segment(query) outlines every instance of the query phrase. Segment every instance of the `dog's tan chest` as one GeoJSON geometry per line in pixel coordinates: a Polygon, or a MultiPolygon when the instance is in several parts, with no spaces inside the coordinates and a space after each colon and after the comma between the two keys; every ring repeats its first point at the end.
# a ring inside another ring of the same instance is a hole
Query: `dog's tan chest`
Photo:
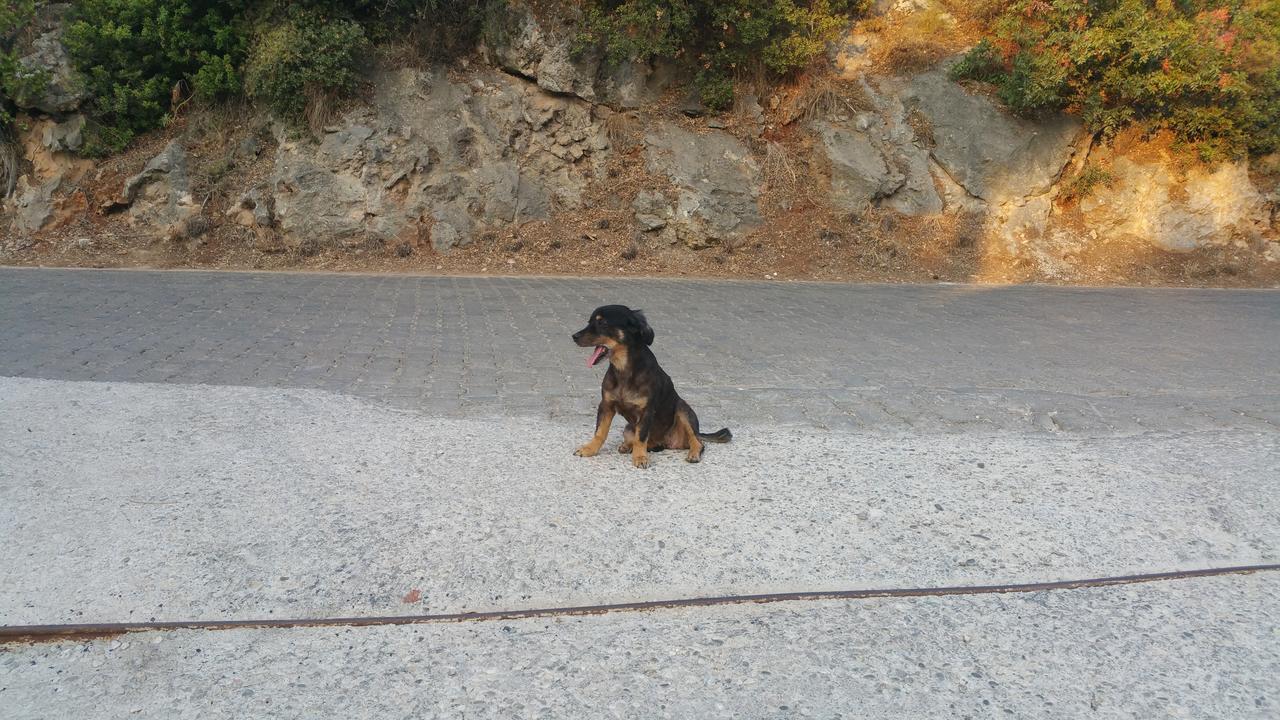
{"type": "Polygon", "coordinates": [[[647,405],[648,397],[643,393],[623,387],[619,387],[605,393],[605,399],[613,405],[616,411],[632,423],[638,423],[647,405]]]}

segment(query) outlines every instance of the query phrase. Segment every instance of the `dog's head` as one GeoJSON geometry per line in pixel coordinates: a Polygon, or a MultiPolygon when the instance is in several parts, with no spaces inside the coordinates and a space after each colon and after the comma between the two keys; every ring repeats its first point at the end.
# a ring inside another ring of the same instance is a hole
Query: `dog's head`
{"type": "Polygon", "coordinates": [[[583,347],[594,347],[595,349],[588,362],[588,366],[594,366],[611,355],[618,346],[637,345],[651,345],[654,340],[654,332],[648,324],[642,312],[619,305],[608,305],[597,308],[591,315],[586,326],[572,336],[575,343],[583,347]]]}

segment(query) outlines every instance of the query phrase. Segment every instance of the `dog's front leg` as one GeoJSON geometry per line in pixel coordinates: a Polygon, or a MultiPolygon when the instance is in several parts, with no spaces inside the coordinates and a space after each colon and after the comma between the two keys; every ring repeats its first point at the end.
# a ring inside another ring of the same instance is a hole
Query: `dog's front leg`
{"type": "Polygon", "coordinates": [[[648,407],[643,412],[640,422],[636,424],[635,435],[631,445],[631,450],[633,466],[640,468],[647,468],[651,465],[647,453],[654,416],[653,407],[648,407]]]}
{"type": "Polygon", "coordinates": [[[598,407],[595,434],[589,442],[578,449],[574,454],[581,457],[590,457],[595,456],[607,438],[615,412],[612,404],[602,400],[598,407]]]}

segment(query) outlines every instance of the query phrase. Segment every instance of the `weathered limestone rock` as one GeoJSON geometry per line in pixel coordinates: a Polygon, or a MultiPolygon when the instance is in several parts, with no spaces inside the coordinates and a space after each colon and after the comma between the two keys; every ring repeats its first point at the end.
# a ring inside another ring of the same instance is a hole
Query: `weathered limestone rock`
{"type": "Polygon", "coordinates": [[[1111,165],[1114,181],[1111,186],[1093,193],[1080,204],[1086,224],[1098,231],[1151,243],[1165,250],[1183,252],[1228,243],[1238,238],[1253,242],[1267,232],[1270,213],[1261,194],[1250,180],[1246,162],[1225,163],[1213,168],[1193,167],[1182,178],[1165,162],[1135,160],[1125,156],[1116,156],[1111,165]]]}
{"type": "Polygon", "coordinates": [[[575,48],[576,29],[552,18],[541,18],[527,5],[512,5],[488,27],[486,39],[494,58],[501,67],[530,79],[549,92],[575,95],[585,100],[602,103],[624,109],[634,109],[657,98],[673,80],[674,72],[669,63],[609,62],[597,48],[575,48]]]}
{"type": "Polygon", "coordinates": [[[758,167],[748,150],[738,139],[723,131],[713,131],[702,134],[694,133],[667,122],[646,136],[648,170],[666,177],[678,188],[678,198],[670,223],[679,239],[694,248],[706,247],[732,235],[743,233],[759,225],[761,221],[758,203],[761,182],[758,167]]]}
{"type": "Polygon", "coordinates": [[[969,94],[959,85],[949,80],[943,71],[923,73],[911,80],[903,96],[908,109],[917,111],[929,124],[934,145],[932,155],[951,177],[969,193],[988,202],[996,203],[1047,193],[1073,154],[1080,129],[1079,121],[1063,114],[1037,123],[1010,116],[986,98],[969,94]]]}
{"type": "Polygon", "coordinates": [[[150,160],[141,172],[126,181],[116,202],[117,206],[128,206],[130,224],[143,229],[156,237],[166,239],[178,239],[188,235],[187,223],[200,213],[200,206],[193,198],[186,151],[178,141],[171,141],[160,154],[150,160]]]}
{"type": "Polygon", "coordinates": [[[428,71],[404,69],[381,74],[373,107],[355,112],[317,142],[281,137],[272,184],[274,218],[287,242],[297,245],[306,239],[344,245],[388,242],[397,239],[426,237],[440,251],[468,243],[481,225],[501,225],[549,216],[555,210],[579,207],[587,181],[597,173],[610,146],[589,104],[575,98],[552,94],[521,80],[496,72],[484,73],[468,83],[452,82],[443,69],[428,71]]]}
{"type": "Polygon", "coordinates": [[[866,133],[846,129],[824,122],[816,124],[823,148],[831,165],[832,202],[838,207],[856,212],[864,210],[873,202],[892,194],[901,187],[905,179],[903,174],[888,164],[880,149],[866,133]]]}
{"type": "Polygon", "coordinates": [[[47,226],[54,217],[54,193],[61,182],[58,178],[46,183],[32,185],[28,175],[23,175],[18,178],[14,194],[5,204],[5,213],[11,216],[10,228],[15,234],[25,236],[39,231],[47,226]]]}
{"type": "Polygon", "coordinates": [[[636,219],[646,231],[652,231],[659,230],[665,227],[674,215],[674,209],[670,201],[662,194],[655,191],[643,190],[638,193],[632,204],[636,219]]]}
{"type": "Polygon", "coordinates": [[[14,194],[4,201],[0,215],[0,231],[6,227],[16,237],[26,237],[66,222],[83,209],[83,194],[71,199],[66,196],[92,166],[92,161],[77,157],[68,151],[70,146],[79,144],[84,118],[76,114],[62,123],[48,117],[32,117],[23,115],[16,124],[20,129],[15,139],[18,153],[27,171],[16,179],[14,194]]]}
{"type": "Polygon", "coordinates": [[[74,112],[89,96],[83,77],[74,68],[62,42],[63,18],[71,7],[71,3],[48,3],[38,5],[31,26],[25,33],[31,39],[18,45],[18,75],[21,81],[13,99],[18,108],[41,110],[50,113],[74,112]]]}

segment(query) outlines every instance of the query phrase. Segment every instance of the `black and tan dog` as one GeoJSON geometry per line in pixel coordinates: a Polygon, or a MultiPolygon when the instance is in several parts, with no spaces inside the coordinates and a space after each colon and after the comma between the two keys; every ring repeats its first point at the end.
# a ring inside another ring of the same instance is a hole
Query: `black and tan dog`
{"type": "Polygon", "coordinates": [[[573,335],[576,345],[595,348],[587,363],[592,367],[607,358],[610,364],[602,382],[602,398],[598,407],[595,434],[591,440],[574,453],[585,458],[596,455],[606,439],[614,416],[620,413],[628,421],[619,453],[631,453],[633,465],[640,468],[649,468],[648,452],[669,449],[687,449],[686,461],[693,463],[701,461],[704,442],[727,443],[733,438],[727,427],[710,434],[700,434],[698,418],[688,404],[677,395],[672,380],[662,369],[650,348],[654,340],[654,333],[641,312],[617,304],[597,308],[592,314],[587,326],[573,335]]]}

